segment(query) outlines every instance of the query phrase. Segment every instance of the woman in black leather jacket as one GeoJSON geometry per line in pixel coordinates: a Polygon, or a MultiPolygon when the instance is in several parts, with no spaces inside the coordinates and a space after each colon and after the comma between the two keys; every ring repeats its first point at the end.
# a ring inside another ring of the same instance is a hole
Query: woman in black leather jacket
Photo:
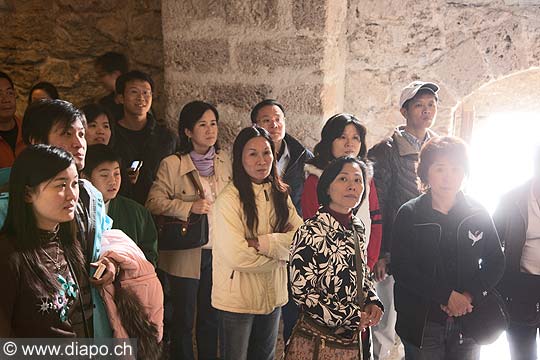
{"type": "Polygon", "coordinates": [[[469,168],[465,142],[452,136],[431,139],[421,150],[418,174],[426,193],[402,205],[396,216],[391,254],[395,279],[395,304],[397,312],[396,330],[404,344],[406,359],[478,359],[480,347],[475,341],[462,333],[459,317],[474,311],[475,304],[488,294],[498,282],[504,270],[504,256],[491,217],[484,208],[462,193],[460,189],[469,168]]]}

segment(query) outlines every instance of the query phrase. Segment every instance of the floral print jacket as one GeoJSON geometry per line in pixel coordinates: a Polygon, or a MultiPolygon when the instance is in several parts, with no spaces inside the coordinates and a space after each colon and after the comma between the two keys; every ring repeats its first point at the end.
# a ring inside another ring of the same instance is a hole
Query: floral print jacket
{"type": "MultiPolygon", "coordinates": [[[[353,229],[348,230],[337,221],[331,214],[324,212],[318,212],[314,217],[305,221],[295,234],[291,250],[290,263],[290,281],[294,301],[300,306],[301,310],[318,323],[334,330],[336,334],[351,335],[359,329],[360,317],[360,308],[357,298],[357,284],[354,235],[353,229]]],[[[364,305],[374,303],[383,309],[382,304],[375,293],[373,281],[370,276],[366,261],[366,244],[364,232],[364,226],[360,220],[353,216],[352,223],[359,237],[359,242],[361,250],[362,268],[364,272],[364,305]]]]}

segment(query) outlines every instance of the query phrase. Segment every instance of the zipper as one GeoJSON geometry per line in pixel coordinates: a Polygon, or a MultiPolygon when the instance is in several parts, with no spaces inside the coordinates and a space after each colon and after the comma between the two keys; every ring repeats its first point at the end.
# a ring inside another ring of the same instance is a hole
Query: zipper
{"type": "Polygon", "coordinates": [[[264,191],[265,198],[268,203],[269,199],[270,201],[268,193],[266,189],[262,190],[264,191]]]}
{"type": "MultiPolygon", "coordinates": [[[[440,248],[440,244],[442,233],[442,228],[440,224],[436,223],[425,223],[423,224],[416,224],[413,226],[426,226],[435,225],[439,230],[439,235],[437,241],[437,247],[440,248]]],[[[423,346],[423,342],[425,333],[425,330],[427,323],[429,312],[429,307],[428,310],[425,315],[424,318],[424,324],[422,330],[420,346],[420,350],[423,346]]],[[[432,277],[435,278],[436,272],[436,264],[434,264],[432,273],[432,277]]]]}

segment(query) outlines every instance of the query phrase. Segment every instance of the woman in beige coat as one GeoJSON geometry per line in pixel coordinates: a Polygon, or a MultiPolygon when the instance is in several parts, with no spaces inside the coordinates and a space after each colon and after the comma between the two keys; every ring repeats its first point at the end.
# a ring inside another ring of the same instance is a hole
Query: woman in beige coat
{"type": "Polygon", "coordinates": [[[233,148],[233,181],[223,190],[215,204],[215,218],[216,230],[221,236],[217,238],[214,247],[214,280],[212,292],[212,305],[219,310],[220,334],[220,353],[223,360],[243,360],[248,359],[273,360],[278,330],[281,306],[287,303],[287,263],[291,243],[295,231],[302,223],[288,194],[287,187],[279,178],[274,157],[274,146],[266,130],[256,126],[243,129],[236,138],[233,148]]]}
{"type": "Polygon", "coordinates": [[[165,313],[165,334],[170,340],[169,359],[194,359],[193,336],[194,319],[196,314],[197,343],[198,359],[217,359],[217,315],[210,302],[212,283],[212,249],[216,234],[213,217],[213,202],[231,178],[231,165],[228,157],[217,145],[218,125],[218,113],[215,107],[202,101],[194,101],[184,106],[179,117],[180,156],[172,155],[164,159],[161,163],[145,206],[155,215],[172,216],[185,221],[192,214],[208,214],[209,226],[209,241],[204,247],[185,250],[159,250],[158,267],[166,294],[165,313]],[[200,200],[196,188],[187,174],[194,172],[196,180],[204,190],[205,198],[200,200]]]}

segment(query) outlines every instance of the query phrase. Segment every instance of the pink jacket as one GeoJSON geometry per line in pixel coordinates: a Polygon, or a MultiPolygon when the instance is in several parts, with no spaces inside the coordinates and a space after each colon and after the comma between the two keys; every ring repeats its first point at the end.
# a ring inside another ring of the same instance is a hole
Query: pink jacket
{"type": "MultiPolygon", "coordinates": [[[[144,254],[133,241],[124,233],[121,230],[113,229],[104,231],[101,244],[101,256],[110,258],[117,263],[121,270],[118,276],[122,287],[128,288],[133,291],[140,300],[144,307],[149,321],[156,325],[159,334],[157,341],[161,342],[163,331],[163,291],[152,264],[146,260],[144,254]]],[[[105,304],[111,327],[115,338],[128,338],[130,337],[121,323],[114,298],[115,287],[112,283],[101,288],[101,295],[105,304]]]]}

